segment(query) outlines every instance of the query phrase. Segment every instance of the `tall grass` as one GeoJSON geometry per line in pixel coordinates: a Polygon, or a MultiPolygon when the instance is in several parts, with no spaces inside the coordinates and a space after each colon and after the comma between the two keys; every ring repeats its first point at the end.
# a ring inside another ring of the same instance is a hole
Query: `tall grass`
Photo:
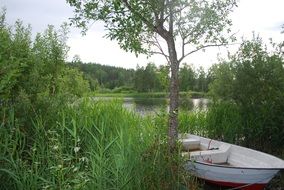
{"type": "Polygon", "coordinates": [[[207,115],[206,111],[200,110],[195,110],[190,112],[186,111],[181,111],[179,115],[179,132],[182,133],[189,133],[203,136],[207,136],[208,135],[207,122],[207,115]]]}
{"type": "Polygon", "coordinates": [[[85,99],[72,105],[67,106],[60,110],[52,122],[46,122],[44,115],[37,115],[31,122],[27,133],[15,117],[12,110],[5,113],[9,117],[1,123],[0,133],[1,137],[0,142],[0,189],[177,189],[182,186],[189,186],[190,177],[183,170],[181,157],[168,154],[166,136],[165,116],[149,117],[140,117],[124,109],[120,102],[106,102],[90,101],[85,99]]]}
{"type": "Polygon", "coordinates": [[[179,115],[180,126],[179,130],[183,133],[191,133],[203,136],[214,139],[220,140],[231,143],[236,144],[255,149],[269,153],[283,158],[283,146],[282,139],[277,136],[277,131],[279,127],[275,123],[274,127],[269,126],[265,126],[265,121],[270,121],[271,117],[268,113],[267,116],[259,115],[257,117],[255,112],[244,112],[241,107],[232,102],[228,102],[224,101],[220,102],[216,101],[209,106],[207,110],[198,110],[190,112],[182,111],[179,115]],[[272,132],[274,129],[276,134],[272,135],[266,131],[272,132]],[[268,128],[267,131],[264,129],[268,128]]]}
{"type": "Polygon", "coordinates": [[[209,106],[207,110],[199,110],[191,112],[182,112],[180,115],[180,130],[185,133],[188,132],[207,137],[224,141],[232,143],[241,144],[243,140],[243,132],[242,121],[240,112],[239,108],[235,104],[228,102],[215,102],[209,106]]]}
{"type": "Polygon", "coordinates": [[[208,109],[207,118],[207,123],[208,137],[213,138],[236,144],[241,144],[243,140],[243,130],[242,119],[239,107],[236,105],[230,102],[214,102],[212,106],[208,109]]]}

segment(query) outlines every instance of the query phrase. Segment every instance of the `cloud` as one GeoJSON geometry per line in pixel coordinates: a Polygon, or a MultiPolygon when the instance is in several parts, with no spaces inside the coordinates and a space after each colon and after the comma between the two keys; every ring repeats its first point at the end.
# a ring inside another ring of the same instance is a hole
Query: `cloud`
{"type": "MultiPolygon", "coordinates": [[[[165,64],[165,59],[161,56],[154,56],[147,60],[145,56],[139,56],[137,59],[134,54],[125,52],[126,51],[120,49],[117,42],[102,38],[106,34],[104,30],[103,23],[95,23],[85,37],[80,35],[80,29],[74,28],[71,29],[70,38],[67,43],[71,48],[69,54],[69,59],[70,61],[75,54],[79,54],[82,60],[88,62],[94,62],[108,65],[112,65],[129,68],[135,68],[137,64],[144,66],[149,62],[153,62],[158,65],[161,64],[165,64]]],[[[284,24],[284,16],[283,12],[284,0],[240,0],[239,5],[232,14],[233,24],[233,31],[239,31],[238,36],[252,37],[252,31],[253,31],[264,39],[273,38],[274,42],[279,42],[283,41],[284,34],[281,34],[281,25],[284,24]]],[[[9,24],[13,24],[17,19],[21,19],[26,24],[31,24],[33,29],[33,33],[42,32],[45,30],[48,24],[53,24],[57,29],[64,22],[69,22],[69,18],[74,16],[73,9],[63,0],[0,0],[0,6],[6,6],[7,10],[7,19],[9,24]]],[[[217,61],[217,54],[226,55],[227,51],[226,48],[209,48],[205,53],[201,52],[194,54],[183,61],[190,63],[194,63],[198,68],[201,64],[207,68],[213,63],[217,61]]]]}
{"type": "Polygon", "coordinates": [[[7,8],[7,20],[9,24],[12,24],[18,19],[22,20],[25,24],[31,24],[33,29],[33,33],[41,32],[44,31],[49,24],[54,25],[57,29],[64,22],[68,22],[68,19],[73,16],[72,9],[64,1],[52,0],[45,1],[39,0],[24,0],[26,1],[18,0],[1,0],[1,4],[7,8]]]}
{"type": "Polygon", "coordinates": [[[69,54],[69,61],[77,54],[81,57],[82,61],[87,62],[92,62],[120,67],[132,68],[136,68],[136,64],[144,65],[146,57],[144,56],[138,58],[137,59],[133,53],[128,53],[123,50],[119,48],[118,43],[102,37],[106,34],[103,32],[96,31],[96,27],[102,27],[96,23],[93,28],[89,31],[88,31],[86,36],[74,35],[68,40],[68,44],[71,48],[69,54]],[[143,59],[143,61],[140,60],[143,59]]]}

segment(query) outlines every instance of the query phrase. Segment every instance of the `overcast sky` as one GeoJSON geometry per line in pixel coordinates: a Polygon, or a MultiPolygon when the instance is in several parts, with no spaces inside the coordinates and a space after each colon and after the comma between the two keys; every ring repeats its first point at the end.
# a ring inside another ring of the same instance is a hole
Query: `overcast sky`
{"type": "MultiPolygon", "coordinates": [[[[74,55],[77,53],[84,62],[91,62],[127,68],[136,68],[136,65],[144,66],[151,61],[158,65],[165,64],[164,58],[160,56],[153,57],[147,60],[145,56],[139,56],[137,59],[134,54],[127,53],[120,49],[115,41],[111,41],[103,37],[106,33],[104,30],[102,23],[96,23],[91,27],[86,36],[82,36],[79,29],[71,28],[71,32],[69,36],[68,44],[70,48],[69,56],[68,60],[72,60],[74,55]]],[[[276,42],[284,41],[284,34],[281,34],[281,27],[284,23],[284,14],[283,10],[284,6],[284,0],[240,0],[238,6],[232,15],[233,23],[233,31],[238,31],[238,37],[243,36],[249,39],[252,35],[252,31],[260,35],[265,40],[271,38],[276,42]]],[[[6,16],[8,24],[13,24],[17,19],[21,19],[26,24],[31,24],[34,33],[43,32],[46,28],[48,24],[52,24],[57,28],[64,22],[69,22],[68,18],[73,16],[72,8],[63,0],[0,0],[0,7],[7,7],[7,12],[6,16]]],[[[207,52],[200,52],[188,57],[185,62],[194,64],[195,68],[201,65],[207,68],[212,64],[216,62],[217,54],[221,54],[225,55],[226,49],[224,48],[213,48],[205,50],[207,52]]]]}

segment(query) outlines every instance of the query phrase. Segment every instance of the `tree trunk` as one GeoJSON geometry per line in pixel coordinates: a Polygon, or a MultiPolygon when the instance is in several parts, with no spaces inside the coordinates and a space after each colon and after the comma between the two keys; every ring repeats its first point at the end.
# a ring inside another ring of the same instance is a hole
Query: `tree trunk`
{"type": "Polygon", "coordinates": [[[171,72],[170,87],[170,97],[169,118],[169,127],[168,131],[169,143],[169,147],[170,151],[174,151],[176,148],[176,142],[178,135],[178,114],[179,94],[178,95],[179,90],[178,79],[179,63],[177,59],[177,55],[175,47],[175,43],[173,37],[167,39],[167,42],[169,54],[171,72]]]}

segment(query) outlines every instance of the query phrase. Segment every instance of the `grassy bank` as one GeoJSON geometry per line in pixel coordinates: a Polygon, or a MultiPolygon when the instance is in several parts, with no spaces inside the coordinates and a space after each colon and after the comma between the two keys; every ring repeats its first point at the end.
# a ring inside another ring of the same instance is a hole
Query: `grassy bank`
{"type": "MultiPolygon", "coordinates": [[[[0,133],[1,137],[0,142],[0,189],[71,189],[154,189],[200,189],[195,179],[183,170],[184,160],[177,155],[168,155],[166,138],[168,121],[166,112],[161,112],[155,116],[141,117],[123,108],[121,103],[116,101],[89,101],[84,99],[71,106],[62,107],[54,117],[52,122],[46,122],[45,115],[38,115],[32,119],[29,125],[23,125],[15,116],[13,110],[6,110],[5,120],[1,120],[0,133]]],[[[188,112],[181,111],[179,116],[180,122],[180,132],[189,132],[209,137],[239,144],[244,143],[238,138],[242,131],[238,108],[230,104],[215,105],[206,112],[202,111],[188,112]]],[[[283,185],[283,179],[277,178],[271,189],[283,185]]]]}
{"type": "MultiPolygon", "coordinates": [[[[154,92],[140,93],[136,92],[124,93],[99,93],[94,92],[94,93],[90,94],[96,97],[106,97],[123,98],[127,97],[140,98],[167,98],[169,97],[169,93],[167,92],[154,92]]],[[[200,98],[202,98],[206,97],[206,93],[200,92],[195,92],[191,91],[189,92],[180,92],[180,97],[200,98]]]]}
{"type": "Polygon", "coordinates": [[[1,182],[0,189],[99,189],[177,189],[181,186],[191,186],[191,179],[182,169],[182,160],[177,156],[168,156],[166,146],[166,128],[165,124],[166,118],[162,116],[142,118],[124,109],[119,102],[91,102],[84,99],[82,102],[61,109],[51,123],[46,124],[43,114],[31,119],[29,126],[22,126],[11,110],[6,112],[7,120],[1,122],[0,133],[1,137],[0,142],[0,178],[1,182]]]}

